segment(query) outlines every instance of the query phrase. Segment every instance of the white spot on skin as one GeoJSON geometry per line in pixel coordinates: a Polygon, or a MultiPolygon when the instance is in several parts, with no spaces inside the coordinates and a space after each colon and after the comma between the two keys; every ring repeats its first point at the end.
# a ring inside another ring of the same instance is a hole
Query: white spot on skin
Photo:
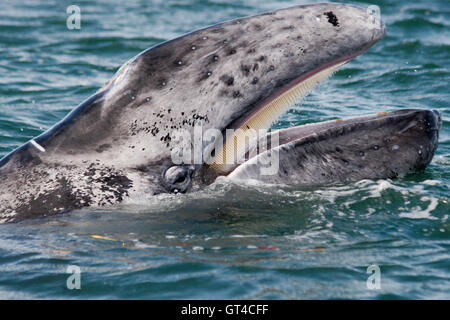
{"type": "Polygon", "coordinates": [[[30,141],[32,145],[38,149],[38,150],[42,152],[46,152],[45,148],[44,148],[40,145],[34,140],[32,140],[30,141]]]}
{"type": "Polygon", "coordinates": [[[392,148],[392,150],[398,150],[400,147],[398,145],[394,145],[392,148]]]}

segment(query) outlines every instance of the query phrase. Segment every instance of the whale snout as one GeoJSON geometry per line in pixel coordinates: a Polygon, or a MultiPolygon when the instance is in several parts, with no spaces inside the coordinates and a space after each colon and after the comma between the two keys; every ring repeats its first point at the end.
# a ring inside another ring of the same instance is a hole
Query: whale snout
{"type": "Polygon", "coordinates": [[[338,47],[341,52],[348,51],[349,56],[353,56],[352,52],[358,52],[358,54],[365,51],[386,36],[386,28],[381,16],[380,8],[377,6],[360,7],[342,4],[329,4],[317,11],[323,12],[324,22],[328,22],[328,26],[322,26],[324,31],[333,36],[333,41],[338,47]]]}
{"type": "Polygon", "coordinates": [[[425,110],[424,113],[425,130],[429,140],[429,149],[432,150],[431,158],[433,156],[434,152],[436,149],[438,144],[439,134],[442,127],[442,118],[440,113],[436,110],[425,110]]]}
{"type": "Polygon", "coordinates": [[[442,127],[442,119],[441,115],[439,111],[434,109],[435,110],[430,110],[429,113],[428,118],[429,116],[429,124],[430,122],[429,129],[431,131],[435,131],[433,132],[439,133],[442,127]]]}

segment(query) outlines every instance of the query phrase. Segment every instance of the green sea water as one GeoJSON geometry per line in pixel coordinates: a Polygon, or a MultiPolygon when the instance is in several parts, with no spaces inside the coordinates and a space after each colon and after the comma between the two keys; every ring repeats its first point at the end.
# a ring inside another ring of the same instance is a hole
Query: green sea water
{"type": "MultiPolygon", "coordinates": [[[[450,2],[446,0],[395,1],[375,0],[371,2],[351,2],[361,6],[378,5],[387,28],[387,36],[369,51],[343,67],[335,76],[316,90],[300,105],[294,106],[274,127],[283,127],[402,108],[429,108],[441,111],[443,123],[436,155],[425,172],[394,180],[366,180],[351,184],[311,189],[270,188],[236,185],[223,180],[199,193],[177,196],[167,195],[113,210],[81,210],[53,217],[0,225],[0,298],[9,299],[31,298],[60,299],[112,298],[131,299],[347,299],[450,299],[450,171],[450,2]],[[68,277],[67,268],[73,264],[81,269],[81,290],[69,290],[66,285],[68,277]],[[381,273],[380,290],[369,290],[366,281],[371,274],[366,269],[371,265],[378,265],[381,273]]],[[[0,0],[0,157],[49,128],[104,84],[125,61],[147,48],[196,29],[230,19],[304,3],[306,1],[214,0],[176,0],[78,1],[0,0]],[[68,30],[66,8],[73,3],[81,8],[81,30],[68,30]]]]}

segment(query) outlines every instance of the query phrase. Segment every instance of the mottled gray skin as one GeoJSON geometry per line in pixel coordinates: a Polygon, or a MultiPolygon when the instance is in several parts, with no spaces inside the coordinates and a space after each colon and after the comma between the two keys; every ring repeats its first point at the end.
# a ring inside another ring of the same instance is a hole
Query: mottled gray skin
{"type": "Polygon", "coordinates": [[[410,110],[406,109],[377,115],[352,118],[345,120],[320,123],[281,130],[273,134],[279,134],[279,146],[263,152],[241,165],[230,174],[229,178],[246,180],[251,179],[267,183],[303,186],[308,186],[357,181],[364,179],[380,179],[401,177],[407,174],[422,171],[432,159],[438,144],[438,138],[441,125],[441,117],[437,111],[423,110],[410,110]],[[270,157],[279,159],[279,169],[275,175],[261,175],[261,164],[269,163],[270,157]]]}
{"type": "MultiPolygon", "coordinates": [[[[224,130],[253,110],[263,102],[300,77],[330,64],[353,58],[362,53],[383,37],[385,31],[381,21],[367,13],[365,9],[339,4],[316,4],[290,8],[227,22],[191,33],[145,51],[126,63],[106,86],[79,106],[62,121],[34,140],[47,150],[43,152],[29,142],[0,160],[0,222],[18,221],[27,218],[51,215],[86,206],[98,207],[120,203],[143,194],[151,195],[175,189],[162,179],[167,169],[172,166],[170,151],[176,146],[171,136],[175,129],[192,129],[194,125],[224,130]]],[[[180,184],[182,191],[187,191],[199,167],[188,168],[187,184],[180,184]]]]}

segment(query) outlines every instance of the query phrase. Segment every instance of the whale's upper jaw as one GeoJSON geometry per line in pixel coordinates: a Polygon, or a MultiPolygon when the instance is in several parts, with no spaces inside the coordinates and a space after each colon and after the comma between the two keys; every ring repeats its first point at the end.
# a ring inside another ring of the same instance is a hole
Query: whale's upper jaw
{"type": "MultiPolygon", "coordinates": [[[[263,108],[269,102],[290,88],[304,82],[320,71],[346,62],[363,53],[384,36],[385,28],[380,20],[363,9],[348,5],[332,4],[316,4],[288,8],[264,14],[230,21],[200,30],[167,42],[145,51],[127,63],[93,103],[100,106],[86,109],[90,115],[81,121],[85,124],[83,130],[79,130],[81,124],[63,127],[68,134],[53,137],[51,141],[40,141],[49,148],[55,147],[55,152],[67,154],[72,158],[74,153],[82,154],[83,160],[94,149],[102,150],[102,162],[131,167],[151,166],[169,159],[176,142],[171,139],[176,129],[192,129],[196,126],[221,130],[237,126],[263,108]]],[[[268,116],[262,125],[268,127],[276,119],[268,116]]],[[[277,110],[278,114],[288,111],[285,107],[277,110]]],[[[310,84],[304,94],[311,89],[310,84]]]]}
{"type": "MultiPolygon", "coordinates": [[[[198,167],[168,170],[174,165],[170,153],[178,144],[172,137],[174,130],[181,129],[193,131],[195,126],[222,131],[252,118],[288,89],[311,77],[323,68],[347,61],[364,52],[384,36],[385,30],[381,21],[362,8],[331,3],[299,6],[227,22],[193,32],[145,51],[126,63],[109,83],[96,94],[85,101],[59,123],[40,136],[16,150],[0,161],[0,176],[2,180],[0,198],[0,222],[18,220],[30,217],[53,214],[86,206],[100,206],[119,203],[133,194],[168,192],[173,188],[162,182],[160,177],[170,176],[168,180],[176,182],[181,173],[194,178],[198,167]]],[[[263,126],[268,126],[276,118],[262,114],[263,126]]]]}

